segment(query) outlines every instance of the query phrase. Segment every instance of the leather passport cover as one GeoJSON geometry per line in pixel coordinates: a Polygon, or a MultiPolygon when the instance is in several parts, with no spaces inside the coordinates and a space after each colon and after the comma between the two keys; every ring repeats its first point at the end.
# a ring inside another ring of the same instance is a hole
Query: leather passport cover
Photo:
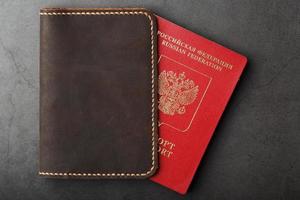
{"type": "Polygon", "coordinates": [[[157,75],[156,19],[151,12],[144,9],[111,9],[41,9],[40,14],[40,150],[39,175],[51,177],[104,178],[145,178],[154,174],[157,167],[157,75]]]}
{"type": "Polygon", "coordinates": [[[158,141],[159,145],[159,151],[160,169],[156,175],[150,178],[155,182],[159,183],[182,194],[186,193],[211,137],[245,66],[246,62],[245,57],[203,37],[189,31],[162,18],[158,17],[158,48],[159,58],[158,62],[159,72],[159,131],[160,137],[158,141]]]}

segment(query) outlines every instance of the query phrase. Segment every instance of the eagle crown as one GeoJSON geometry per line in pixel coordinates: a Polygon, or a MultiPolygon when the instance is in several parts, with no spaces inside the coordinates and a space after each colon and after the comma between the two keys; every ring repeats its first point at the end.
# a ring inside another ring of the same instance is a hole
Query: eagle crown
{"type": "Polygon", "coordinates": [[[175,74],[173,71],[169,71],[168,73],[167,71],[167,77],[169,82],[171,82],[173,87],[175,87],[174,89],[178,90],[185,89],[189,89],[193,87],[194,87],[194,82],[192,80],[188,79],[184,80],[185,78],[185,74],[184,72],[180,73],[179,74],[177,78],[176,72],[175,74]]]}

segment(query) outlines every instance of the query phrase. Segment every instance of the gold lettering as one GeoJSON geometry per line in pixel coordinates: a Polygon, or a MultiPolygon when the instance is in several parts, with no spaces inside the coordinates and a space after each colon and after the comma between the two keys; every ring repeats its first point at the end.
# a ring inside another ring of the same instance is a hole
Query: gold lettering
{"type": "Polygon", "coordinates": [[[163,45],[181,54],[183,54],[192,59],[209,67],[213,69],[218,71],[222,71],[223,68],[230,70],[232,70],[234,66],[230,64],[208,53],[189,44],[183,41],[165,33],[158,31],[158,36],[164,39],[162,41],[162,45],[163,45]]]}
{"type": "Polygon", "coordinates": [[[158,151],[161,155],[166,157],[169,158],[170,158],[173,153],[174,147],[175,149],[175,144],[169,141],[162,138],[159,138],[158,141],[159,146],[158,151]]]}
{"type": "Polygon", "coordinates": [[[162,42],[162,46],[163,45],[178,52],[182,54],[186,54],[186,50],[179,47],[178,46],[171,43],[165,40],[163,40],[162,42]]]}

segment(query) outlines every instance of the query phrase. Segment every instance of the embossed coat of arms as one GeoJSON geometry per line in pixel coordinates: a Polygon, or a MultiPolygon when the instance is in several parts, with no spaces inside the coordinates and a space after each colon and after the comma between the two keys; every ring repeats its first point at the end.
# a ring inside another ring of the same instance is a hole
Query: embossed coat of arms
{"type": "Polygon", "coordinates": [[[197,96],[199,90],[197,85],[195,85],[194,81],[186,78],[184,72],[177,74],[172,71],[165,71],[160,73],[158,82],[159,86],[159,90],[158,91],[160,96],[159,99],[159,104],[158,106],[159,110],[168,115],[180,114],[184,114],[186,111],[185,105],[186,106],[194,102],[197,96]]]}

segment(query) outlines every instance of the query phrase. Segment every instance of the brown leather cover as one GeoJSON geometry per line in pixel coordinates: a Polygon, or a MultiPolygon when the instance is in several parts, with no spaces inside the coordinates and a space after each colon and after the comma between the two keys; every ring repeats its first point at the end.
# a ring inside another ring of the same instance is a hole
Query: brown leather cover
{"type": "Polygon", "coordinates": [[[39,175],[50,177],[108,178],[145,178],[154,174],[157,167],[157,79],[156,19],[150,11],[143,9],[111,9],[42,9],[40,13],[40,134],[40,168],[39,175]]]}

